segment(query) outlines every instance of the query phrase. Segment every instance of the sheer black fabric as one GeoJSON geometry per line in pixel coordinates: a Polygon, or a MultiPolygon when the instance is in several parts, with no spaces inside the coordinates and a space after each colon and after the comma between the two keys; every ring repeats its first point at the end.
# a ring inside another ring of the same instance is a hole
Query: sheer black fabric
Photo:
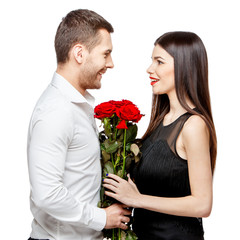
{"type": "MultiPolygon", "coordinates": [[[[183,197],[191,194],[188,172],[188,168],[187,161],[181,158],[176,151],[176,141],[185,123],[192,114],[185,113],[172,123],[166,126],[161,122],[154,132],[144,141],[141,149],[142,153],[142,158],[138,166],[136,166],[133,172],[133,177],[138,188],[142,194],[165,197],[183,197]]],[[[194,240],[203,240],[203,234],[202,219],[198,218],[175,216],[142,209],[134,209],[134,219],[133,228],[140,240],[194,240]]]]}

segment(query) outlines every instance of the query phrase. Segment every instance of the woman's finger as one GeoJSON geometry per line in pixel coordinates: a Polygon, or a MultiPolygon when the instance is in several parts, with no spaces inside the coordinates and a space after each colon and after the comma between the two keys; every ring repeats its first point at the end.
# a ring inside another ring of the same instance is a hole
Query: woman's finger
{"type": "Polygon", "coordinates": [[[106,175],[108,176],[106,177],[111,178],[117,181],[117,182],[121,182],[123,179],[118,176],[114,174],[109,173],[109,174],[106,175]]]}
{"type": "Polygon", "coordinates": [[[114,192],[118,191],[116,190],[118,189],[114,186],[110,184],[105,184],[104,182],[103,187],[108,189],[114,192]]]}
{"type": "Polygon", "coordinates": [[[129,174],[128,175],[128,181],[130,184],[134,184],[134,183],[131,178],[129,174]]]}
{"type": "Polygon", "coordinates": [[[118,199],[116,198],[116,194],[112,192],[108,191],[105,191],[104,194],[108,196],[116,199],[117,201],[118,199]]]}
{"type": "Polygon", "coordinates": [[[116,187],[118,187],[118,184],[120,184],[116,181],[109,178],[105,178],[104,180],[103,178],[104,185],[106,183],[112,185],[116,187]]]}

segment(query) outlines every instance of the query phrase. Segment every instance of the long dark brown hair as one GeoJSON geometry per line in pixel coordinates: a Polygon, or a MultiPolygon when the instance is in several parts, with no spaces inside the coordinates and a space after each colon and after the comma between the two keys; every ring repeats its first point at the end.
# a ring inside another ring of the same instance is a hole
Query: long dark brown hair
{"type": "MultiPolygon", "coordinates": [[[[167,32],[156,40],[154,46],[159,45],[171,55],[174,59],[175,88],[178,99],[183,108],[190,113],[198,115],[203,118],[209,128],[210,136],[210,151],[212,172],[214,171],[217,151],[217,141],[214,123],[213,122],[211,106],[208,83],[208,63],[206,50],[202,41],[195,33],[189,32],[167,32]],[[197,112],[189,107],[186,101],[187,97],[196,106],[197,112]]],[[[167,94],[161,95],[153,95],[152,104],[152,109],[150,121],[148,128],[142,139],[146,139],[154,130],[163,119],[165,115],[169,112],[170,108],[169,100],[167,94]]]]}

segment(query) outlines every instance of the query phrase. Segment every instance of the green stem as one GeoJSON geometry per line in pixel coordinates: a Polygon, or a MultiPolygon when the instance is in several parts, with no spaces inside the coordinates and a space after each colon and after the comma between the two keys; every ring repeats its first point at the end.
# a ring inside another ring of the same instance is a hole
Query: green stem
{"type": "Polygon", "coordinates": [[[116,168],[120,160],[121,159],[120,154],[117,153],[116,157],[117,156],[116,162],[115,160],[114,168],[116,168]]]}
{"type": "Polygon", "coordinates": [[[115,229],[112,229],[112,240],[115,240],[115,229]]]}
{"type": "Polygon", "coordinates": [[[125,153],[126,147],[126,135],[127,129],[124,129],[124,139],[123,154],[123,166],[122,171],[123,177],[125,175],[125,171],[126,157],[125,153]]]}
{"type": "Polygon", "coordinates": [[[118,240],[121,240],[121,229],[119,227],[118,232],[118,240]]]}
{"type": "Polygon", "coordinates": [[[115,141],[117,138],[117,133],[118,129],[116,127],[115,134],[115,141]]]}
{"type": "Polygon", "coordinates": [[[117,138],[117,130],[119,129],[116,128],[117,122],[116,116],[114,113],[113,122],[113,128],[115,132],[115,137],[114,135],[115,139],[114,137],[115,141],[117,138]]]}

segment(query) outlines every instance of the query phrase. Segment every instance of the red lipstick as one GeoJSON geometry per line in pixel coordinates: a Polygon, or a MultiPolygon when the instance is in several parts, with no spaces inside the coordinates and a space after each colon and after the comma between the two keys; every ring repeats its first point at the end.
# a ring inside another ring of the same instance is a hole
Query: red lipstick
{"type": "Polygon", "coordinates": [[[150,79],[155,80],[157,80],[158,82],[159,79],[152,77],[150,77],[150,79]]]}
{"type": "Polygon", "coordinates": [[[159,79],[152,77],[150,77],[151,81],[151,84],[152,86],[159,81],[159,79]]]}

